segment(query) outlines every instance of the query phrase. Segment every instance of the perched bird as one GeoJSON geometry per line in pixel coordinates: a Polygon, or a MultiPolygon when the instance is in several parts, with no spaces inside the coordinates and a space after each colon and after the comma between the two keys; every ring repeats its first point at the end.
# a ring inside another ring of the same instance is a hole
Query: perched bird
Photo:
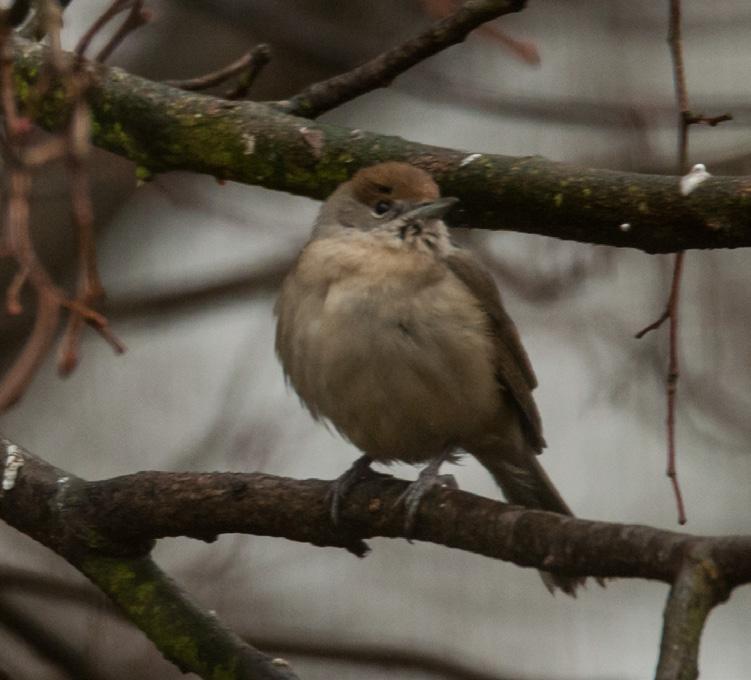
{"type": "MultiPolygon", "coordinates": [[[[463,451],[471,453],[488,470],[511,503],[571,515],[569,509],[536,459],[545,445],[540,416],[532,396],[537,380],[513,322],[504,310],[494,280],[469,251],[452,244],[442,217],[458,200],[440,197],[438,186],[427,172],[402,162],[385,162],[362,169],[338,187],[322,206],[310,238],[284,282],[275,310],[277,317],[276,348],[286,376],[315,419],[325,419],[365,454],[335,483],[332,496],[332,517],[338,522],[339,505],[351,486],[364,476],[372,461],[427,464],[405,495],[409,533],[422,495],[438,482],[440,465],[463,451]]],[[[573,594],[581,579],[543,572],[545,585],[573,594]]]]}

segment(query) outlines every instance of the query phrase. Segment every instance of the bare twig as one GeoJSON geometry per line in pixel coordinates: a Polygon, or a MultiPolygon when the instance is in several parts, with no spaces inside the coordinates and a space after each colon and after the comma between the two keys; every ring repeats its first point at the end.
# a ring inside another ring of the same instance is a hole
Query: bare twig
{"type": "Polygon", "coordinates": [[[104,27],[111,20],[120,13],[132,7],[135,0],[114,0],[111,4],[91,25],[80,39],[74,49],[74,53],[80,57],[84,56],[92,40],[104,27]]]}
{"type": "Polygon", "coordinates": [[[3,142],[8,186],[8,194],[4,219],[4,244],[9,252],[17,261],[19,269],[6,293],[6,305],[10,313],[21,312],[20,292],[27,279],[34,286],[37,299],[35,322],[23,348],[0,382],[0,410],[7,408],[19,399],[48,350],[58,325],[60,303],[49,278],[36,256],[29,232],[29,195],[31,184],[31,177],[20,156],[30,127],[27,120],[18,116],[13,89],[13,67],[8,25],[0,25],[0,106],[2,110],[5,135],[3,142]]]}
{"type": "MultiPolygon", "coordinates": [[[[94,219],[86,163],[88,152],[90,132],[90,113],[81,95],[78,96],[68,131],[68,161],[71,185],[71,202],[73,221],[78,237],[78,275],[77,298],[83,305],[90,306],[99,302],[104,294],[97,269],[94,235],[94,219]]],[[[58,363],[58,371],[65,376],[77,366],[82,324],[82,317],[77,311],[70,314],[66,330],[62,340],[58,363]]]]}
{"type": "MultiPolygon", "coordinates": [[[[675,415],[677,392],[677,385],[679,378],[678,345],[680,289],[685,255],[684,250],[675,254],[670,292],[665,309],[659,318],[636,334],[635,338],[641,338],[647,333],[660,327],[665,321],[669,321],[669,356],[666,386],[667,414],[666,418],[667,440],[667,473],[675,494],[678,513],[678,522],[683,525],[686,521],[686,515],[676,468],[675,415]]],[[[670,10],[668,41],[672,59],[675,94],[679,115],[678,138],[678,172],[682,175],[688,171],[688,151],[689,129],[691,125],[698,124],[716,125],[733,118],[728,114],[712,117],[692,114],[690,110],[684,67],[681,23],[681,0],[669,0],[670,10]]]]}
{"type": "Polygon", "coordinates": [[[195,78],[180,80],[166,80],[164,84],[184,90],[191,91],[198,91],[208,89],[224,83],[234,77],[243,74],[239,84],[224,96],[228,99],[236,99],[245,96],[263,67],[269,62],[271,53],[268,44],[260,44],[244,54],[237,60],[218,70],[195,78]]]}
{"type": "Polygon", "coordinates": [[[98,62],[104,63],[130,33],[151,21],[152,17],[151,11],[143,7],[143,0],[134,0],[129,13],[124,21],[104,47],[98,53],[94,59],[98,62]]]}
{"type": "Polygon", "coordinates": [[[224,93],[224,98],[230,100],[236,100],[245,98],[263,69],[269,62],[271,58],[271,51],[269,46],[265,44],[261,44],[252,49],[252,54],[253,58],[246,71],[242,74],[234,88],[231,89],[224,93]]]}
{"type": "Polygon", "coordinates": [[[659,319],[636,335],[639,339],[648,332],[658,327],[667,319],[669,320],[669,348],[668,371],[666,383],[667,414],[666,418],[667,438],[667,463],[666,474],[670,480],[675,495],[678,515],[678,523],[683,524],[687,522],[682,493],[677,475],[676,458],[675,431],[675,417],[677,390],[677,385],[679,374],[677,339],[678,335],[679,301],[679,296],[685,252],[681,251],[675,255],[672,280],[668,302],[665,310],[659,319]]]}
{"type": "Polygon", "coordinates": [[[714,127],[721,123],[733,120],[733,116],[730,114],[723,114],[715,116],[707,116],[700,114],[695,115],[688,112],[687,113],[684,117],[688,126],[689,125],[700,124],[714,127]]]}
{"type": "Polygon", "coordinates": [[[20,295],[25,284],[28,278],[28,268],[21,268],[14,276],[6,292],[6,310],[9,315],[15,316],[20,315],[23,311],[23,307],[20,301],[20,295]]]}
{"type": "Polygon", "coordinates": [[[524,7],[525,0],[467,0],[453,15],[439,21],[426,32],[348,72],[309,86],[289,100],[277,103],[276,107],[283,112],[308,118],[314,118],[340,105],[376,88],[387,86],[394,78],[418,63],[456,43],[463,41],[470,32],[485,23],[503,15],[519,11],[524,7]]]}
{"type": "MultiPolygon", "coordinates": [[[[73,61],[64,59],[59,46],[60,6],[51,0],[41,4],[43,24],[51,45],[43,66],[43,74],[37,82],[37,96],[44,97],[55,77],[60,78],[73,107],[66,132],[50,141],[28,149],[27,142],[31,126],[30,120],[18,115],[15,98],[12,46],[8,24],[0,25],[0,104],[5,132],[2,147],[8,187],[3,239],[3,254],[14,258],[20,268],[6,291],[6,307],[9,314],[21,314],[21,290],[27,282],[34,288],[37,301],[34,326],[21,352],[0,382],[0,411],[19,399],[48,351],[58,327],[61,305],[71,310],[69,325],[62,343],[61,367],[67,372],[75,365],[83,320],[91,325],[118,351],[123,351],[123,345],[112,333],[105,318],[91,307],[103,294],[96,267],[93,227],[93,215],[85,166],[90,134],[90,115],[84,96],[89,83],[89,75],[81,69],[80,58],[73,61]],[[30,233],[30,207],[31,169],[62,154],[68,155],[71,178],[72,213],[79,239],[79,282],[77,298],[72,300],[56,285],[38,258],[30,233]]],[[[0,12],[0,19],[8,17],[0,12]]]]}
{"type": "Polygon", "coordinates": [[[20,399],[37,369],[48,352],[58,327],[60,307],[59,301],[47,290],[43,288],[37,288],[37,302],[35,310],[34,325],[21,351],[9,370],[4,374],[0,383],[0,411],[4,411],[20,399]]]}
{"type": "MultiPolygon", "coordinates": [[[[481,27],[477,32],[489,37],[502,45],[521,61],[530,65],[539,65],[540,61],[539,52],[533,43],[517,39],[491,25],[487,24],[481,27]]],[[[453,12],[461,4],[462,0],[422,0],[422,4],[426,13],[435,18],[442,18],[453,12]]]]}

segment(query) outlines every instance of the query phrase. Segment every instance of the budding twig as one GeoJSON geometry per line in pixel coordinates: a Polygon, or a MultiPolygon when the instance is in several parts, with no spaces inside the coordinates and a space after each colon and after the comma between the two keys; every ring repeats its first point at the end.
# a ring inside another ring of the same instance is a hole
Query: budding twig
{"type": "Polygon", "coordinates": [[[236,76],[242,75],[236,86],[225,94],[225,99],[238,99],[244,97],[263,68],[270,60],[271,51],[267,44],[260,44],[243,54],[240,58],[220,69],[204,75],[189,79],[163,81],[167,85],[188,91],[198,91],[207,89],[221,84],[236,76]]]}
{"type": "Polygon", "coordinates": [[[386,86],[396,77],[418,63],[456,43],[463,41],[470,32],[485,23],[506,14],[520,11],[525,4],[523,0],[466,0],[456,12],[438,22],[422,34],[388,51],[348,72],[309,86],[289,100],[276,103],[276,108],[286,113],[310,118],[314,118],[342,104],[377,88],[386,86]]]}

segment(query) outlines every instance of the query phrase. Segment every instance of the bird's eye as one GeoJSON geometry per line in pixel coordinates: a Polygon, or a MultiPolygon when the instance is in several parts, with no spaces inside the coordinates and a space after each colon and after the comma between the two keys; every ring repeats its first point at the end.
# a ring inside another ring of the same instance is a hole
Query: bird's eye
{"type": "Polygon", "coordinates": [[[378,201],[375,205],[373,209],[374,214],[378,216],[382,216],[386,214],[391,208],[391,203],[387,201],[378,201]]]}

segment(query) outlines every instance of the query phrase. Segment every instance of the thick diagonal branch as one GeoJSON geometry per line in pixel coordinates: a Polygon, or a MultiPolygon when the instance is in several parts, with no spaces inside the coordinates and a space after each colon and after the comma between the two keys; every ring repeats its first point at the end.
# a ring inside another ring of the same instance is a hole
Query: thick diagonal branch
{"type": "MultiPolygon", "coordinates": [[[[93,142],[99,146],[135,161],[141,168],[140,175],[171,170],[192,171],[320,199],[359,168],[385,159],[406,160],[432,172],[446,195],[458,196],[462,203],[450,218],[455,226],[514,230],[586,242],[638,248],[650,252],[671,252],[683,249],[751,246],[751,177],[712,177],[687,197],[679,194],[679,178],[580,168],[533,157],[519,158],[429,146],[398,138],[329,125],[281,114],[264,105],[250,102],[233,102],[182,91],[102,66],[93,66],[97,82],[87,91],[93,117],[93,142]]],[[[60,91],[51,91],[41,103],[33,103],[28,85],[37,79],[45,48],[19,39],[15,43],[16,76],[22,85],[17,88],[30,116],[47,129],[58,129],[70,115],[70,105],[60,91]]]]}
{"type": "Polygon", "coordinates": [[[0,518],[60,554],[83,573],[120,607],[125,616],[147,635],[167,658],[185,672],[193,672],[207,680],[223,676],[239,680],[295,680],[296,676],[285,663],[272,659],[244,642],[232,632],[222,627],[216,617],[198,608],[183,591],[152,562],[148,555],[152,542],[141,538],[128,544],[114,542],[92,525],[86,526],[87,510],[82,516],[78,490],[87,486],[82,480],[60,470],[0,437],[0,465],[5,465],[0,494],[0,518]],[[8,474],[13,461],[13,476],[8,474]]]}

